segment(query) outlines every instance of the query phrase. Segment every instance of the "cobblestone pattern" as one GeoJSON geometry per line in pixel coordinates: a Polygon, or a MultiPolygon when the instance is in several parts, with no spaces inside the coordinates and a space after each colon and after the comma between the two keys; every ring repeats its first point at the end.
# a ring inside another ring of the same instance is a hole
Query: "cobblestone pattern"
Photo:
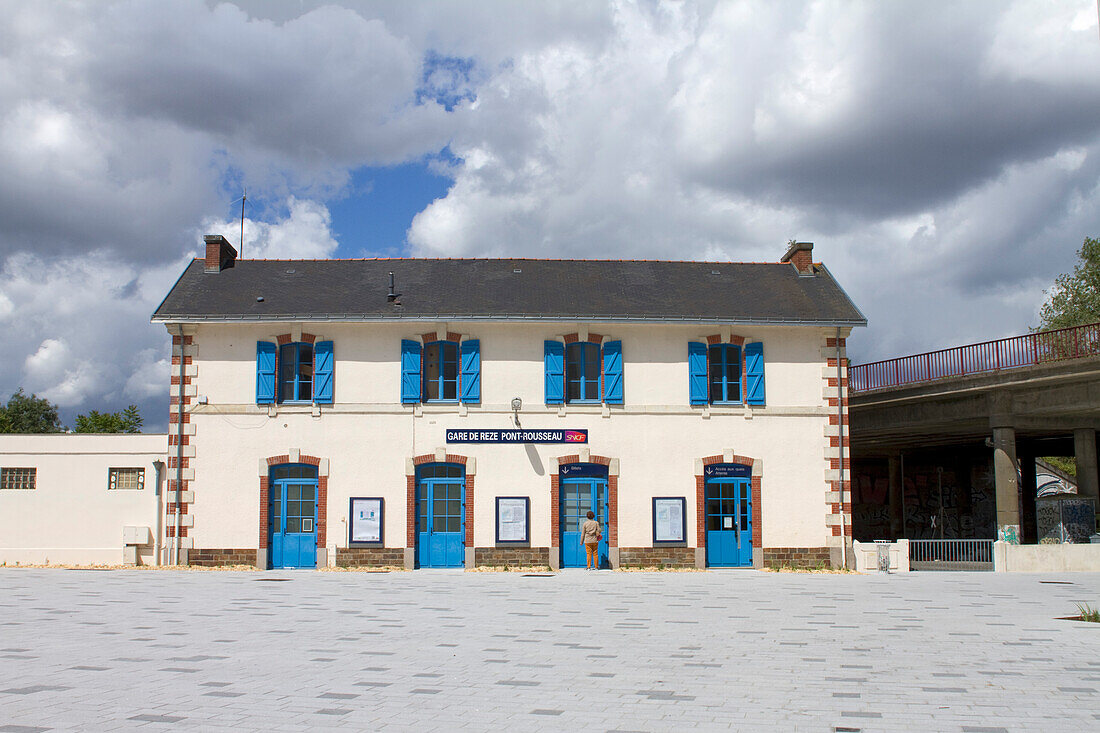
{"type": "Polygon", "coordinates": [[[1076,603],[1100,604],[1100,574],[931,573],[840,575],[763,573],[747,570],[694,573],[630,573],[567,571],[555,574],[437,572],[368,573],[19,569],[0,569],[0,731],[482,731],[827,731],[971,733],[1096,730],[1100,721],[1100,659],[1095,624],[1058,619],[1076,612],[1076,603]]]}
{"type": "Polygon", "coordinates": [[[788,547],[778,547],[761,549],[763,566],[767,567],[775,565],[779,565],[803,568],[809,568],[823,565],[829,567],[831,560],[830,549],[826,547],[812,547],[808,548],[788,547]]]}
{"type": "Polygon", "coordinates": [[[253,548],[204,548],[190,550],[188,554],[188,564],[197,566],[212,567],[243,565],[256,566],[257,550],[253,548]]]}
{"type": "Polygon", "coordinates": [[[620,547],[619,552],[619,562],[621,566],[668,567],[695,567],[695,549],[691,547],[620,547]]]}
{"type": "Polygon", "coordinates": [[[337,567],[383,567],[404,566],[404,550],[400,548],[360,547],[336,548],[335,563],[337,567]]]}
{"type": "Polygon", "coordinates": [[[514,547],[476,547],[475,552],[475,566],[501,567],[506,566],[549,566],[549,548],[543,547],[530,548],[514,547]]]}

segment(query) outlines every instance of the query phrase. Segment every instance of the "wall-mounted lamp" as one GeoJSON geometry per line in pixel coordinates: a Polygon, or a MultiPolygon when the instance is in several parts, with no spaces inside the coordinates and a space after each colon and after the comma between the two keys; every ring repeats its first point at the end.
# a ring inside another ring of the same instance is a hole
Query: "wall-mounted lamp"
{"type": "Polygon", "coordinates": [[[519,428],[520,424],[518,417],[518,412],[522,407],[522,401],[520,397],[516,397],[511,400],[511,407],[513,411],[514,415],[514,424],[519,428]]]}

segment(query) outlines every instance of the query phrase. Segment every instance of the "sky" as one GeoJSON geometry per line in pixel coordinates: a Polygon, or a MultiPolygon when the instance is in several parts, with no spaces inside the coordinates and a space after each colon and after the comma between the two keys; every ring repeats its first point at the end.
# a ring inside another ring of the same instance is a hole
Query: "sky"
{"type": "Polygon", "coordinates": [[[1100,34],[1094,0],[859,2],[855,0],[690,2],[454,2],[326,4],[294,0],[65,2],[0,0],[0,400],[22,387],[59,405],[66,425],[80,412],[140,405],[149,429],[166,426],[170,339],[150,315],[209,233],[240,241],[240,198],[247,193],[242,254],[247,258],[519,256],[777,261],[791,239],[814,242],[814,259],[825,263],[870,321],[850,338],[849,354],[856,363],[1017,334],[1038,324],[1038,310],[1058,274],[1071,270],[1084,237],[1100,235],[1100,34]]]}

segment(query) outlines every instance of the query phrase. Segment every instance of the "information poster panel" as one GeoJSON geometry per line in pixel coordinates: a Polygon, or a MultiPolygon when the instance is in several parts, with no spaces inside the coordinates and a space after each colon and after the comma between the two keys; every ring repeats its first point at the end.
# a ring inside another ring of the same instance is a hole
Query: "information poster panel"
{"type": "Polygon", "coordinates": [[[383,498],[351,498],[349,513],[349,543],[374,544],[379,544],[383,542],[383,498]]]}
{"type": "Polygon", "coordinates": [[[653,501],[653,543],[681,543],[686,541],[685,508],[685,497],[655,497],[653,501]]]}
{"type": "Polygon", "coordinates": [[[501,543],[529,543],[529,497],[497,497],[496,502],[496,542],[501,543]]]}

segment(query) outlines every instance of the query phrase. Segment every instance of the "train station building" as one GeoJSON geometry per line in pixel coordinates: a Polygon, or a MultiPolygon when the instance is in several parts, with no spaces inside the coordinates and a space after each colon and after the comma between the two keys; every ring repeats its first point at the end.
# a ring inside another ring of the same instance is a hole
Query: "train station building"
{"type": "Polygon", "coordinates": [[[806,243],[792,243],[778,263],[487,259],[243,260],[222,236],[207,236],[205,258],[192,261],[152,316],[172,337],[171,411],[164,465],[163,502],[155,520],[159,561],[198,564],[254,564],[262,568],[377,565],[422,568],[497,566],[584,567],[579,525],[591,510],[604,528],[599,549],[602,566],[754,567],[774,563],[839,565],[850,528],[847,467],[845,338],[866,320],[806,243]]]}

